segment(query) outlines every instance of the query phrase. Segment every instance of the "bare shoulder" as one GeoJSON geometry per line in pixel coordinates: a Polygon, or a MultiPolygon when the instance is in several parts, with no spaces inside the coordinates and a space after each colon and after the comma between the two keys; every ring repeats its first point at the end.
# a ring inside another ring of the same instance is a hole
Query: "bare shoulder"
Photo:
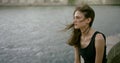
{"type": "Polygon", "coordinates": [[[103,35],[99,33],[99,34],[96,35],[95,40],[104,40],[104,39],[103,35]]]}
{"type": "Polygon", "coordinates": [[[102,34],[100,34],[100,33],[96,35],[95,40],[95,45],[98,45],[96,46],[100,45],[99,46],[104,45],[105,45],[105,40],[102,34]]]}

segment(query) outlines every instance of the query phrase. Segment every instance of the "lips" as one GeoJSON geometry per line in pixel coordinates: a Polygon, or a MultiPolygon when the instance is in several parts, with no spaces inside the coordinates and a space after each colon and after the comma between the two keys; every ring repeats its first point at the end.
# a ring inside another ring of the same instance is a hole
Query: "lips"
{"type": "Polygon", "coordinates": [[[75,24],[73,25],[78,25],[76,24],[75,24]]]}

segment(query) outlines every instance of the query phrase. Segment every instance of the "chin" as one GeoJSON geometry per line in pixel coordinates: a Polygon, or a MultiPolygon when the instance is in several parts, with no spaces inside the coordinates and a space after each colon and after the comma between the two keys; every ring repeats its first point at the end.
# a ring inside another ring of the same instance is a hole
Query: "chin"
{"type": "Polygon", "coordinates": [[[74,29],[81,29],[78,27],[74,26],[74,29]]]}

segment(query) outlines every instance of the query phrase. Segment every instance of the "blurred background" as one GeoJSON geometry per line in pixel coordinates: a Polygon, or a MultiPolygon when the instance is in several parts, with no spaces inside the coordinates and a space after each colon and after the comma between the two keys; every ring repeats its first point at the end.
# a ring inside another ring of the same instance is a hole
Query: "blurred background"
{"type": "Polygon", "coordinates": [[[120,3],[120,1],[118,0],[0,0],[0,5],[3,6],[32,6],[39,5],[37,6],[46,5],[56,5],[54,6],[59,5],[73,5],[77,4],[81,2],[86,2],[90,4],[97,5],[119,5],[120,3]]]}
{"type": "Polygon", "coordinates": [[[69,39],[70,33],[71,31],[64,32],[60,31],[66,27],[64,26],[72,22],[73,15],[72,17],[72,15],[75,8],[75,5],[80,3],[81,2],[85,2],[91,5],[91,6],[95,11],[96,14],[95,19],[92,27],[99,31],[104,33],[106,35],[107,41],[107,54],[113,45],[120,41],[120,30],[119,26],[120,22],[120,0],[0,0],[0,63],[73,63],[74,61],[74,51],[72,47],[66,44],[68,37],[69,39]]]}

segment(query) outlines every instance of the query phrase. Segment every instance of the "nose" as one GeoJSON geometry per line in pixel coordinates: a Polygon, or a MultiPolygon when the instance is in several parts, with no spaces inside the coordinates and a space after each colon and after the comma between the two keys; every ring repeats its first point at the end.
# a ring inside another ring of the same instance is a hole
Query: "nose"
{"type": "Polygon", "coordinates": [[[74,25],[77,21],[75,18],[73,21],[74,25]]]}

